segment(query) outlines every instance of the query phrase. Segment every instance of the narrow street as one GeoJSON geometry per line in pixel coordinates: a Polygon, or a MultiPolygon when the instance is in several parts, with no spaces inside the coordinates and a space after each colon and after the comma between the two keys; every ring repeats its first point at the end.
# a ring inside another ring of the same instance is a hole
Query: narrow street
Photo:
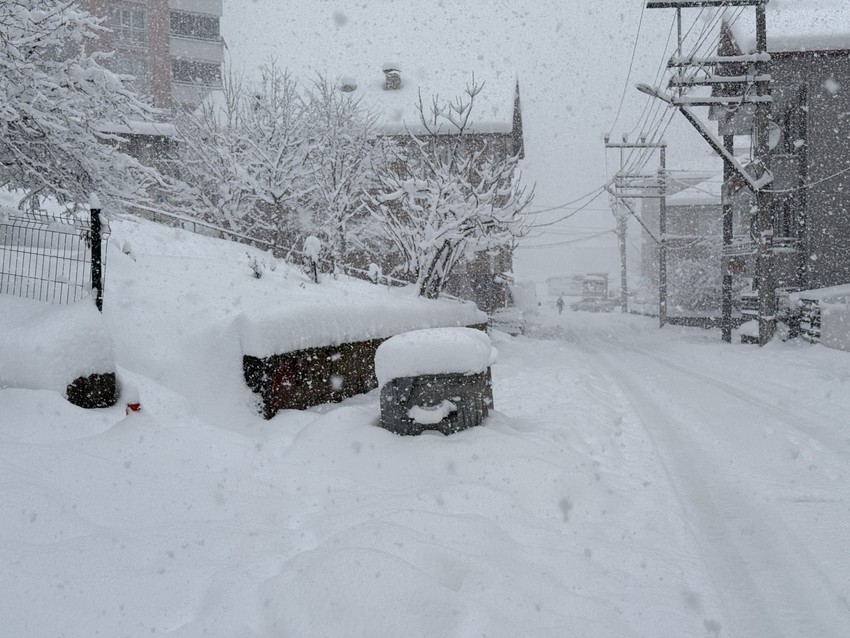
{"type": "Polygon", "coordinates": [[[704,610],[706,635],[765,637],[845,636],[850,623],[850,518],[848,392],[836,393],[832,387],[837,377],[846,388],[850,371],[845,354],[817,347],[780,344],[765,349],[720,343],[717,333],[668,327],[661,332],[651,318],[568,313],[562,317],[552,315],[530,330],[531,337],[500,344],[503,351],[524,346],[532,350],[522,359],[542,363],[529,384],[518,369],[496,382],[521,389],[510,401],[512,413],[533,412],[535,402],[564,402],[560,410],[566,422],[581,419],[581,429],[601,454],[610,446],[620,447],[621,475],[633,479],[622,488],[633,491],[645,485],[643,514],[657,513],[653,542],[671,569],[680,566],[687,579],[707,583],[707,589],[694,588],[693,604],[704,610]],[[574,393],[577,387],[590,396],[592,408],[581,409],[574,393]]]}

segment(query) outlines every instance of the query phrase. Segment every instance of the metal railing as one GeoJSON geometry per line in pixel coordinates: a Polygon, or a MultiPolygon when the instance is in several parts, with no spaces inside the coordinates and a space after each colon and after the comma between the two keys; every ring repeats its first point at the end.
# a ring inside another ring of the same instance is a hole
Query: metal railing
{"type": "MultiPolygon", "coordinates": [[[[735,256],[753,256],[757,254],[758,248],[758,243],[754,241],[747,241],[735,240],[732,244],[723,246],[723,255],[728,257],[735,256]]],[[[774,251],[786,251],[799,249],[801,243],[798,239],[791,237],[774,237],[771,246],[774,251]]]]}
{"type": "Polygon", "coordinates": [[[92,218],[88,220],[69,216],[45,214],[29,215],[0,212],[0,293],[57,304],[73,303],[95,292],[98,300],[102,299],[104,265],[108,227],[100,228],[99,211],[92,211],[92,218]],[[93,235],[98,245],[93,252],[93,235]],[[96,221],[93,228],[92,219],[96,221]]]}

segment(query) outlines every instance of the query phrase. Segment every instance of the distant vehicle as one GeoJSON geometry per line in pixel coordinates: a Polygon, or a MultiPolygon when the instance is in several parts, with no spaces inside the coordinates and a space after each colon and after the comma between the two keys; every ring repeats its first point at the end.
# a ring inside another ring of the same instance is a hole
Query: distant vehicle
{"type": "Polygon", "coordinates": [[[548,278],[546,284],[548,294],[552,296],[580,296],[582,291],[582,285],[585,275],[583,274],[570,274],[568,275],[557,275],[548,278]]]}
{"type": "Polygon", "coordinates": [[[511,335],[516,336],[525,334],[526,328],[526,323],[525,314],[521,309],[514,307],[506,307],[494,311],[490,314],[488,324],[489,328],[501,331],[511,335]]]}
{"type": "Polygon", "coordinates": [[[589,273],[583,277],[582,286],[582,295],[580,300],[571,304],[570,308],[574,311],[609,312],[615,309],[618,304],[617,300],[609,299],[608,294],[608,273],[589,273]]]}

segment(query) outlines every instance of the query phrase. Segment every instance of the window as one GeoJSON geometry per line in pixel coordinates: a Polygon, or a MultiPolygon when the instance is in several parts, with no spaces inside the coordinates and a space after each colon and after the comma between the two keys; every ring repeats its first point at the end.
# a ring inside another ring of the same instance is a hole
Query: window
{"type": "Polygon", "coordinates": [[[172,58],[172,78],[175,83],[182,83],[197,84],[207,86],[220,86],[221,82],[221,68],[219,64],[206,62],[202,62],[177,58],[172,58]]]}
{"type": "Polygon", "coordinates": [[[216,16],[178,11],[171,11],[170,15],[171,27],[171,34],[182,37],[193,38],[207,40],[218,40],[220,35],[219,28],[219,18],[216,16]]]}
{"type": "Polygon", "coordinates": [[[146,44],[146,28],[145,11],[134,9],[119,8],[112,11],[111,16],[112,36],[116,41],[129,44],[142,45],[146,44]]]}
{"type": "Polygon", "coordinates": [[[137,93],[144,96],[149,95],[148,62],[146,59],[138,57],[120,56],[116,55],[112,62],[112,67],[115,73],[132,76],[134,78],[130,84],[131,88],[137,93]]]}

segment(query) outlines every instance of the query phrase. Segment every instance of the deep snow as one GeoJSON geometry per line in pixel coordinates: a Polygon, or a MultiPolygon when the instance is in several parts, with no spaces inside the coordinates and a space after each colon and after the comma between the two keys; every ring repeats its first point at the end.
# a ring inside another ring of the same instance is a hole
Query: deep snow
{"type": "Polygon", "coordinates": [[[123,382],[137,387],[143,410],[125,417],[124,406],[87,412],[70,405],[54,390],[0,388],[0,614],[4,636],[422,636],[741,637],[844,637],[850,624],[850,430],[850,359],[846,352],[791,342],[760,347],[722,344],[717,333],[669,327],[659,330],[652,318],[557,312],[548,298],[524,338],[493,334],[500,358],[493,366],[495,411],[481,426],[450,436],[398,437],[378,428],[378,392],[335,405],[282,413],[264,422],[232,363],[240,347],[238,322],[212,323],[207,318],[235,315],[258,288],[243,252],[174,230],[117,224],[111,240],[104,317],[123,382]]]}

